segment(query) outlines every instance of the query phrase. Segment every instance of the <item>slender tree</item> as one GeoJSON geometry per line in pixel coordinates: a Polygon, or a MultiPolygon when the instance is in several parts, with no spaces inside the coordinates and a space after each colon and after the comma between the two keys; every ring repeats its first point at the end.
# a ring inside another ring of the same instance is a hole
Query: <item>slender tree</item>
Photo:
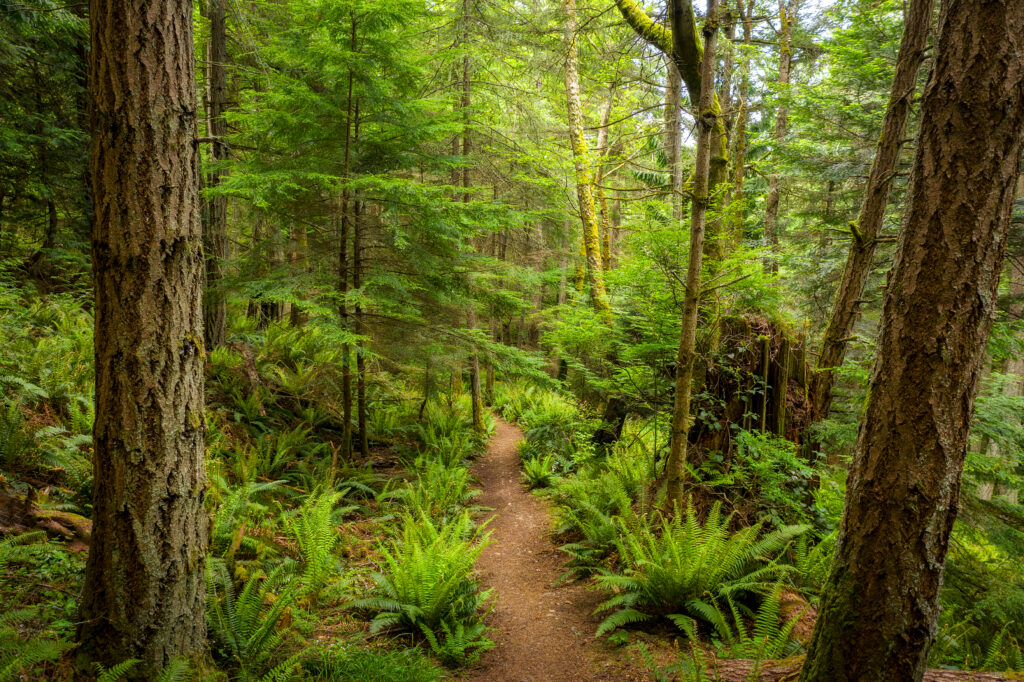
{"type": "Polygon", "coordinates": [[[934,0],[911,0],[906,8],[904,28],[888,105],[857,223],[850,225],[852,237],[842,280],[838,289],[818,360],[813,395],[815,416],[820,419],[828,417],[835,380],[835,369],[842,365],[872,265],[894,176],[897,172],[920,66],[924,58],[934,10],[934,0]]]}
{"type": "Polygon", "coordinates": [[[665,129],[665,144],[667,163],[669,169],[672,213],[674,220],[679,221],[683,220],[683,201],[684,179],[682,163],[682,119],[681,115],[682,91],[682,79],[675,61],[666,56],[666,77],[664,123],[665,129]]]}
{"type": "MultiPolygon", "coordinates": [[[[690,407],[696,350],[696,335],[702,283],[702,265],[707,211],[711,201],[710,173],[712,150],[721,113],[715,102],[715,89],[708,87],[700,96],[697,121],[698,133],[691,213],[689,259],[681,325],[680,340],[676,359],[675,378],[675,394],[672,414],[670,452],[666,463],[667,501],[669,505],[681,505],[683,483],[685,476],[687,435],[690,418],[690,407]]],[[[704,83],[713,83],[718,25],[718,0],[708,0],[707,13],[703,32],[705,43],[701,77],[704,83]]]]}
{"type": "Polygon", "coordinates": [[[95,660],[110,665],[133,657],[142,661],[132,674],[151,680],[173,657],[201,653],[205,648],[204,573],[208,521],[205,509],[202,289],[203,257],[199,204],[192,3],[143,0],[94,0],[90,7],[90,78],[94,143],[91,162],[94,198],[93,257],[95,301],[95,392],[93,530],[82,597],[79,654],[83,662],[95,660]]]}
{"type": "MultiPolygon", "coordinates": [[[[648,16],[636,0],[615,0],[616,5],[625,20],[641,38],[673,60],[686,87],[691,104],[698,108],[703,86],[703,57],[704,53],[692,5],[692,0],[668,0],[669,28],[661,25],[648,16]]],[[[726,130],[717,93],[713,92],[712,106],[716,111],[709,176],[709,191],[713,195],[716,188],[728,178],[728,134],[726,130]]],[[[721,221],[717,217],[708,223],[708,234],[705,243],[705,255],[712,261],[720,261],[728,246],[721,237],[720,230],[721,221]]]]}
{"type": "MultiPolygon", "coordinates": [[[[226,297],[221,287],[224,264],[228,256],[227,217],[227,196],[216,194],[206,200],[207,221],[203,233],[206,258],[206,291],[203,308],[206,345],[210,350],[224,344],[226,337],[226,297]]],[[[226,0],[208,0],[206,10],[210,25],[207,76],[207,131],[210,141],[210,162],[219,164],[228,159],[226,110],[227,100],[226,0]]],[[[224,168],[216,167],[207,174],[206,187],[215,191],[224,180],[224,168]]]]}
{"type": "Polygon", "coordinates": [[[737,2],[737,12],[743,27],[743,49],[739,59],[740,81],[738,88],[736,110],[734,118],[734,129],[731,140],[732,150],[731,190],[729,198],[731,221],[728,237],[736,244],[742,243],[744,223],[744,183],[746,167],[746,134],[749,116],[748,103],[750,88],[750,48],[752,44],[754,0],[747,0],[746,5],[741,1],[737,2]]]}
{"type": "Polygon", "coordinates": [[[830,681],[921,680],[936,630],[944,565],[959,504],[961,481],[977,385],[993,316],[1024,139],[1024,63],[1019,56],[1024,40],[1024,0],[945,0],[933,71],[923,97],[921,122],[903,228],[884,301],[878,351],[851,471],[834,567],[828,579],[801,680],[830,681]]]}
{"type": "MultiPolygon", "coordinates": [[[[779,19],[780,23],[779,38],[779,61],[777,82],[782,99],[777,108],[773,136],[776,147],[780,146],[786,134],[788,126],[789,106],[785,98],[789,96],[786,92],[790,82],[792,66],[792,38],[799,5],[799,0],[779,0],[779,19]]],[[[778,273],[779,238],[778,231],[778,217],[781,177],[776,166],[769,177],[769,190],[766,200],[764,231],[765,238],[770,250],[769,259],[766,264],[768,272],[778,273]]]]}
{"type": "Polygon", "coordinates": [[[584,124],[580,93],[580,84],[578,70],[577,27],[577,12],[575,0],[564,0],[565,82],[566,86],[570,144],[572,149],[576,178],[578,203],[583,230],[583,247],[586,265],[586,278],[591,294],[592,304],[597,312],[606,313],[610,311],[601,264],[601,251],[598,221],[593,192],[594,172],[584,133],[584,124]]]}
{"type": "MultiPolygon", "coordinates": [[[[350,275],[349,248],[352,218],[351,191],[348,185],[350,179],[352,138],[354,123],[354,103],[353,95],[355,76],[351,64],[347,71],[347,89],[343,148],[342,187],[338,221],[339,231],[338,269],[339,301],[339,314],[341,325],[346,331],[350,331],[349,310],[347,299],[350,275]]],[[[343,414],[342,455],[347,458],[352,453],[352,395],[351,344],[345,342],[342,346],[342,406],[343,414]]],[[[354,54],[357,46],[357,18],[352,14],[350,21],[349,50],[354,54]]]]}
{"type": "MultiPolygon", "coordinates": [[[[457,78],[462,97],[457,105],[462,120],[461,141],[461,151],[458,136],[453,137],[453,154],[457,156],[461,152],[463,159],[463,166],[460,173],[458,169],[453,170],[452,184],[456,186],[461,184],[463,188],[462,201],[467,204],[470,200],[471,172],[469,165],[469,158],[472,152],[471,126],[472,74],[472,63],[469,51],[469,30],[470,4],[469,0],[463,0],[462,4],[460,45],[464,51],[461,62],[461,75],[457,78]]],[[[479,355],[474,344],[469,357],[471,409],[474,428],[478,433],[484,433],[483,406],[479,355]]],[[[467,324],[470,330],[474,330],[477,325],[475,301],[470,300],[467,309],[467,324]]],[[[468,288],[472,294],[472,282],[468,288]]]]}

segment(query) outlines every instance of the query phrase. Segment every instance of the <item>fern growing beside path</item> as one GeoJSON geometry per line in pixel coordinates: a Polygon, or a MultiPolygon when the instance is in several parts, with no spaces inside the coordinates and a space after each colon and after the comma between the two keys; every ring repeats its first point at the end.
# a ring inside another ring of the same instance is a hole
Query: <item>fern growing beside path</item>
{"type": "Polygon", "coordinates": [[[616,543],[623,567],[622,574],[607,574],[597,577],[600,587],[615,594],[596,611],[618,609],[603,621],[596,632],[599,636],[621,626],[660,616],[670,617],[678,624],[679,618],[686,617],[713,624],[721,619],[720,609],[730,599],[742,601],[771,593],[773,584],[793,571],[792,567],[779,563],[777,559],[792,539],[809,530],[809,526],[789,526],[760,537],[761,525],[757,524],[732,533],[729,529],[730,516],[723,516],[720,504],[715,504],[704,524],[700,523],[693,507],[673,518],[659,517],[652,522],[634,516],[628,521],[619,520],[622,532],[616,543]]]}

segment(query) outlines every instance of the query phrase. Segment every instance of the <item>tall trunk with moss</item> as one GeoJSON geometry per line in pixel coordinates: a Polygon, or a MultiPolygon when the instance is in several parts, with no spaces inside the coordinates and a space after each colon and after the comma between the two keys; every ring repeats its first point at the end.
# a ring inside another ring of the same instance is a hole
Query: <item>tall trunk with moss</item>
{"type": "MultiPolygon", "coordinates": [[[[774,144],[778,153],[786,134],[788,126],[789,106],[787,100],[792,67],[792,40],[797,11],[799,5],[798,0],[779,0],[779,41],[780,49],[777,82],[780,100],[777,107],[773,135],[774,144]]],[[[765,265],[768,272],[777,273],[779,252],[778,218],[781,176],[778,170],[778,159],[769,177],[769,190],[766,199],[764,230],[765,240],[769,248],[769,255],[765,265]]]]}
{"type": "Polygon", "coordinates": [[[603,271],[607,272],[610,268],[610,251],[611,247],[609,207],[605,187],[607,180],[605,174],[609,153],[608,143],[611,114],[615,96],[615,88],[611,87],[607,98],[602,102],[596,148],[597,160],[594,185],[599,209],[601,244],[601,259],[603,271]]]}
{"type": "MultiPolygon", "coordinates": [[[[698,108],[702,90],[702,66],[704,49],[702,45],[691,0],[668,0],[669,29],[649,17],[636,0],[615,0],[615,4],[626,21],[640,37],[661,51],[674,61],[685,85],[692,105],[698,108]]],[[[709,180],[709,193],[714,199],[718,186],[728,179],[728,138],[717,93],[713,92],[712,107],[715,113],[715,127],[712,132],[709,180]]],[[[707,225],[708,231],[705,242],[705,257],[713,263],[719,262],[732,245],[722,238],[720,217],[714,215],[707,225]]]]}
{"type": "MultiPolygon", "coordinates": [[[[690,419],[690,406],[696,354],[696,334],[702,283],[702,266],[707,213],[711,200],[710,178],[711,160],[721,110],[715,106],[714,88],[705,88],[698,103],[697,127],[698,131],[691,209],[689,259],[683,305],[680,338],[675,367],[675,394],[672,414],[670,450],[666,465],[667,504],[682,506],[686,463],[687,437],[690,419]]],[[[701,77],[705,83],[713,83],[718,25],[718,0],[708,0],[706,19],[703,32],[705,43],[701,77]]]]}
{"type": "Polygon", "coordinates": [[[978,380],[992,323],[1024,139],[1024,63],[1019,56],[1024,40],[1024,0],[946,0],[933,70],[922,100],[922,113],[903,228],[884,300],[877,354],[847,486],[846,504],[833,568],[827,581],[801,681],[921,680],[936,633],[944,566],[960,498],[961,481],[978,380]]]}
{"type": "Polygon", "coordinates": [[[682,79],[674,60],[667,56],[666,64],[665,110],[664,115],[666,159],[670,178],[670,201],[673,219],[677,221],[683,220],[683,202],[684,178],[682,162],[682,120],[681,116],[682,94],[682,79]]]}
{"type": "Polygon", "coordinates": [[[94,0],[90,7],[90,58],[91,118],[94,140],[91,162],[95,216],[93,230],[96,384],[95,393],[93,527],[80,608],[78,657],[84,668],[93,660],[108,666],[132,658],[142,661],[130,674],[137,679],[153,679],[175,657],[201,655],[206,641],[204,568],[208,536],[208,514],[205,509],[203,335],[202,312],[203,260],[196,125],[197,114],[191,2],[166,3],[149,0],[94,0]]]}
{"type": "Polygon", "coordinates": [[[735,245],[742,243],[745,211],[744,184],[746,167],[747,129],[749,116],[748,103],[750,88],[750,51],[752,43],[754,0],[747,0],[746,5],[741,1],[737,2],[737,12],[743,27],[743,46],[739,60],[740,80],[737,91],[737,101],[731,141],[731,159],[733,160],[730,179],[731,187],[729,199],[728,228],[724,230],[723,238],[728,239],[735,245]]]}
{"type": "Polygon", "coordinates": [[[578,69],[577,30],[577,12],[575,0],[564,0],[565,82],[566,86],[570,144],[573,156],[579,208],[583,231],[582,244],[586,267],[585,275],[594,308],[599,313],[606,313],[610,311],[601,264],[601,252],[598,220],[593,193],[594,171],[584,133],[584,124],[580,93],[580,83],[578,69]]]}
{"type": "Polygon", "coordinates": [[[812,392],[815,418],[823,419],[828,416],[835,384],[835,370],[842,365],[858,314],[868,277],[873,268],[874,254],[878,243],[893,180],[898,168],[920,67],[924,57],[932,22],[934,0],[911,0],[907,6],[901,43],[887,109],[859,216],[855,224],[850,225],[851,241],[843,276],[836,295],[829,322],[824,335],[812,392]]]}

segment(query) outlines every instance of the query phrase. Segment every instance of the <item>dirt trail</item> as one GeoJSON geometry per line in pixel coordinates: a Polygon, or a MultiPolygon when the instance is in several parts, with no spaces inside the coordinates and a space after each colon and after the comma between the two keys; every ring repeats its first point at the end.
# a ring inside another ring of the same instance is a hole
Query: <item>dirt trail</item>
{"type": "Polygon", "coordinates": [[[485,653],[477,664],[467,671],[465,681],[563,682],[593,680],[642,680],[647,676],[615,660],[614,653],[603,649],[593,635],[600,619],[590,615],[602,597],[580,584],[552,585],[562,573],[563,555],[557,551],[549,538],[550,520],[545,502],[528,493],[520,481],[518,445],[523,433],[517,428],[499,420],[487,452],[473,469],[484,489],[476,503],[494,509],[496,516],[490,523],[493,544],[486,548],[477,563],[484,587],[492,589],[498,598],[487,624],[498,630],[491,634],[498,647],[485,653]]]}

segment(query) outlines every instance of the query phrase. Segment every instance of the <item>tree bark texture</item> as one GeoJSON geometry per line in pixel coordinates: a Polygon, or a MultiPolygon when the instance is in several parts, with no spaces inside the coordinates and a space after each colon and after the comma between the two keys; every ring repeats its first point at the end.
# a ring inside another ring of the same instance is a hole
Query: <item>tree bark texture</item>
{"type": "MultiPolygon", "coordinates": [[[[204,227],[203,240],[206,257],[206,289],[203,308],[206,346],[209,351],[224,344],[226,340],[226,296],[221,287],[224,264],[228,256],[227,217],[227,196],[212,196],[206,200],[206,214],[208,222],[204,227]]],[[[224,114],[227,107],[226,0],[208,0],[207,11],[211,31],[208,54],[207,87],[208,94],[207,113],[207,132],[211,139],[210,162],[217,165],[228,159],[227,124],[224,114]]],[[[224,179],[225,171],[219,167],[208,172],[206,184],[209,189],[215,190],[224,179]]]]}
{"type": "Polygon", "coordinates": [[[992,322],[1024,137],[1024,0],[946,0],[933,70],[925,92],[905,220],[885,297],[877,355],[848,486],[835,563],[826,586],[801,681],[921,680],[936,631],[941,583],[951,532],[958,508],[962,473],[978,380],[992,322]]]}
{"type": "MultiPolygon", "coordinates": [[[[675,372],[675,394],[672,414],[670,451],[666,464],[667,502],[670,508],[683,503],[682,487],[685,477],[687,434],[689,429],[691,396],[696,354],[696,331],[700,308],[701,278],[706,214],[711,200],[709,178],[716,126],[721,114],[715,103],[714,89],[709,87],[704,90],[699,101],[697,126],[698,132],[691,212],[689,259],[681,325],[680,342],[677,353],[675,372]]],[[[713,83],[718,25],[718,0],[708,0],[707,17],[704,30],[705,48],[702,78],[708,83],[713,83]]]]}
{"type": "Polygon", "coordinates": [[[565,78],[570,141],[574,163],[579,208],[583,231],[583,244],[586,266],[586,278],[590,289],[592,304],[598,313],[606,313],[610,311],[601,265],[601,252],[598,222],[593,193],[593,182],[594,172],[584,133],[584,126],[578,69],[577,30],[577,12],[575,0],[564,0],[565,21],[564,25],[565,55],[565,78]]]}
{"type": "Polygon", "coordinates": [[[871,271],[878,237],[882,227],[893,179],[897,171],[920,67],[925,54],[934,11],[934,0],[911,0],[907,6],[903,32],[889,101],[858,220],[851,227],[852,237],[845,268],[824,336],[812,393],[815,419],[825,419],[830,409],[836,369],[842,365],[858,314],[867,279],[871,271]]]}
{"type": "Polygon", "coordinates": [[[150,0],[93,0],[90,6],[90,77],[94,142],[91,160],[94,200],[93,250],[95,305],[94,525],[80,609],[79,659],[111,665],[129,658],[142,659],[131,675],[150,680],[174,657],[202,653],[206,644],[204,561],[208,540],[208,519],[205,510],[203,336],[202,312],[203,256],[198,187],[197,119],[191,2],[154,2],[150,0]]]}

